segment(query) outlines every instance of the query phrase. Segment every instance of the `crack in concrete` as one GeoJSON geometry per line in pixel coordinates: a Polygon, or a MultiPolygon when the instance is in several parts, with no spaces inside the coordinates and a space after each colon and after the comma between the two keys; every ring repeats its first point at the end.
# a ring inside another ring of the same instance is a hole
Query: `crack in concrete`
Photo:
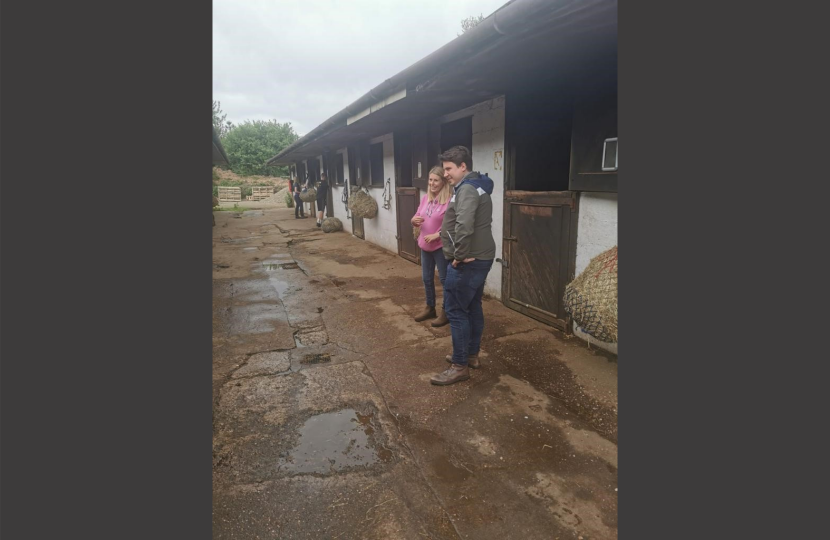
{"type": "Polygon", "coordinates": [[[363,364],[368,375],[372,380],[382,400],[387,412],[391,417],[400,437],[401,444],[406,450],[415,468],[418,472],[423,482],[427,487],[435,498],[439,505],[445,517],[452,526],[454,531],[459,539],[463,538],[456,524],[447,510],[447,505],[435,488],[429,481],[413,450],[406,439],[405,434],[401,431],[399,422],[397,417],[390,409],[386,396],[377,382],[369,366],[365,362],[359,361],[363,364]]]}

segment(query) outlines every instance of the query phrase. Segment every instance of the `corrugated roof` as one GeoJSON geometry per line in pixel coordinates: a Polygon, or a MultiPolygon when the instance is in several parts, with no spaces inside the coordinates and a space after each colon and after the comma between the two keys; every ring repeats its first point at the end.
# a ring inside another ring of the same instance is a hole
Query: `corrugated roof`
{"type": "Polygon", "coordinates": [[[616,46],[617,0],[512,0],[467,32],[380,84],[266,162],[270,165],[284,164],[318,155],[326,149],[340,148],[353,141],[394,131],[397,126],[405,127],[415,121],[451,112],[504,93],[513,85],[532,84],[532,80],[554,77],[559,73],[549,73],[551,66],[560,66],[562,74],[573,67],[574,55],[587,54],[599,44],[616,46]],[[346,120],[405,88],[406,96],[350,124],[346,120]]]}

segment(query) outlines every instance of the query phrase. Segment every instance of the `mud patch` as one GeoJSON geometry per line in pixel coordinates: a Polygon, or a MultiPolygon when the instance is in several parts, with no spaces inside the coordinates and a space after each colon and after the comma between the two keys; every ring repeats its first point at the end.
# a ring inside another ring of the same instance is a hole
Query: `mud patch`
{"type": "Polygon", "coordinates": [[[542,501],[548,505],[548,510],[562,526],[566,527],[581,537],[592,539],[596,538],[609,539],[617,538],[616,528],[610,528],[603,521],[601,511],[593,501],[585,498],[585,493],[580,494],[570,487],[564,479],[553,474],[536,473],[537,484],[529,488],[526,493],[532,497],[542,501]]]}
{"type": "Polygon", "coordinates": [[[331,362],[331,355],[326,353],[321,354],[308,354],[304,355],[300,362],[302,364],[313,364],[326,363],[331,362]]]}
{"type": "Polygon", "coordinates": [[[585,391],[571,368],[559,359],[559,351],[552,350],[550,339],[529,333],[519,336],[509,336],[495,340],[487,344],[491,354],[495,357],[519,378],[525,379],[545,394],[556,396],[574,413],[605,437],[616,444],[617,437],[617,409],[601,402],[585,391]]]}
{"type": "Polygon", "coordinates": [[[477,435],[467,441],[481,454],[487,456],[495,456],[497,452],[495,445],[490,439],[481,435],[477,435]]]}

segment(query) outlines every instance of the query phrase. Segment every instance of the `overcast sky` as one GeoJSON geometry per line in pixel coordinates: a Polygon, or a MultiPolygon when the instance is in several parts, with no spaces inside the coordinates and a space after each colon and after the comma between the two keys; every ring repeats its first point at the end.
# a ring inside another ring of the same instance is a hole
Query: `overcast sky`
{"type": "Polygon", "coordinates": [[[213,99],[221,102],[222,110],[232,122],[275,119],[281,122],[290,121],[298,133],[303,135],[382,82],[455,38],[461,31],[460,21],[469,16],[483,14],[486,18],[508,0],[374,0],[213,0],[213,99]]]}

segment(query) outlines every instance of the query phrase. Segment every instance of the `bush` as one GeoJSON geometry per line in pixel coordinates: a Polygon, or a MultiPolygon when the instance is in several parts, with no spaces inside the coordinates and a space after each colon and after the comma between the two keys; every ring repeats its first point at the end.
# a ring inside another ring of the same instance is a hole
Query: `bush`
{"type": "Polygon", "coordinates": [[[285,201],[287,208],[293,208],[294,206],[294,201],[292,196],[290,192],[285,193],[285,201]]]}

